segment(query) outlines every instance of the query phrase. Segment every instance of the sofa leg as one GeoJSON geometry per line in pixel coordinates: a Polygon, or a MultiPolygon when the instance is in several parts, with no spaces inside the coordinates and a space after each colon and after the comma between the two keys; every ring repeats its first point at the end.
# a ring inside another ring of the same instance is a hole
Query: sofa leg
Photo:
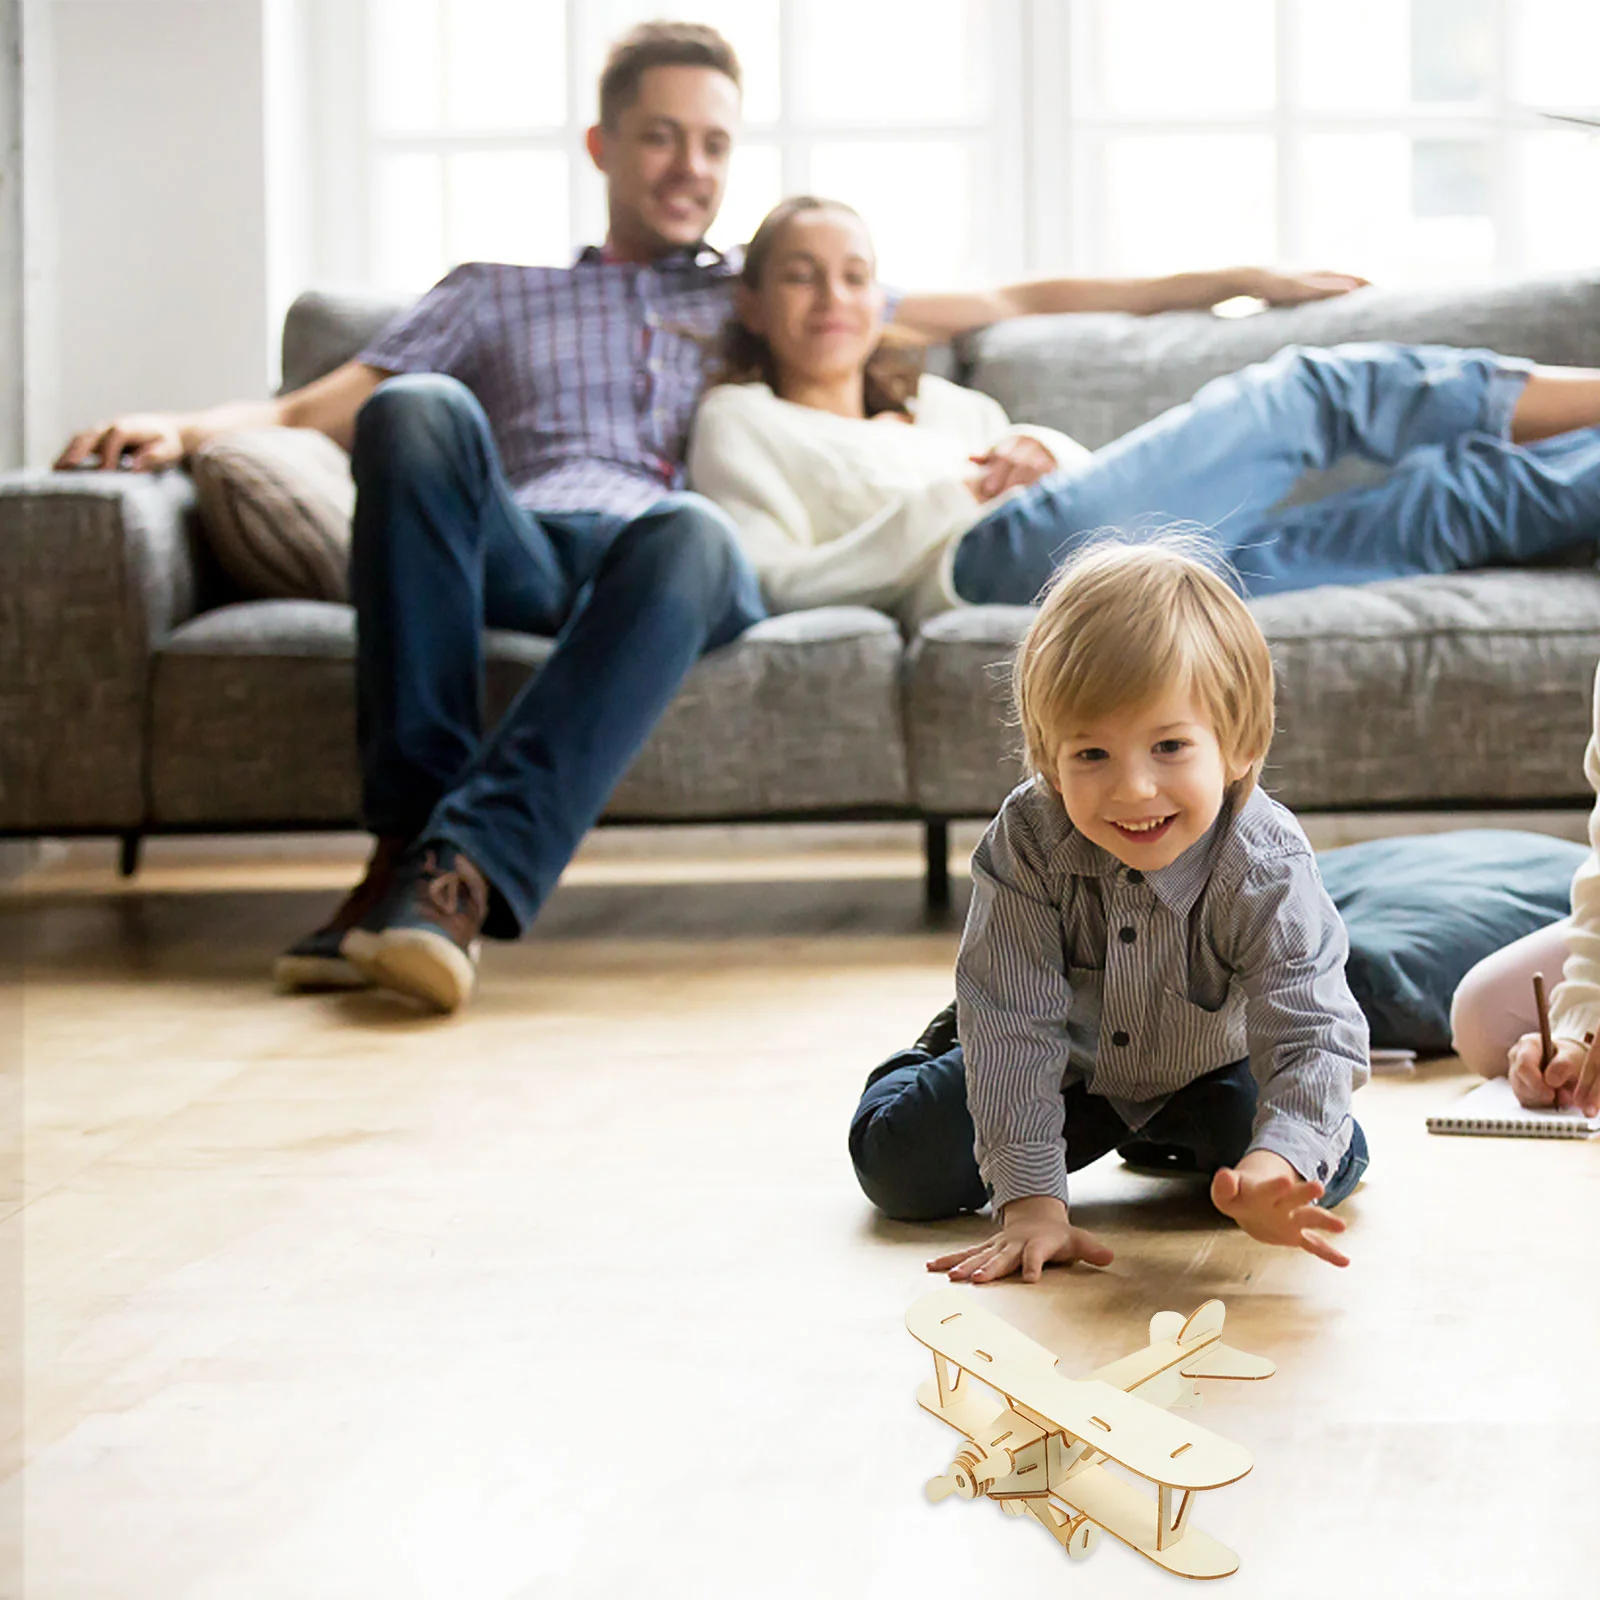
{"type": "Polygon", "coordinates": [[[143,837],[140,831],[135,830],[123,833],[120,837],[120,844],[118,868],[120,878],[131,878],[136,875],[139,868],[143,837]]]}
{"type": "Polygon", "coordinates": [[[951,892],[948,857],[949,843],[949,826],[945,820],[930,820],[925,823],[925,903],[929,913],[945,913],[951,908],[951,892]]]}

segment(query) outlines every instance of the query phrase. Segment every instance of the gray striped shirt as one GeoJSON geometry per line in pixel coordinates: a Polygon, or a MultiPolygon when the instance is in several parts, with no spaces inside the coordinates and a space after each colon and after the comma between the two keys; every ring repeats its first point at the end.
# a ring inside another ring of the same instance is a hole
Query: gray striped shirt
{"type": "Polygon", "coordinates": [[[996,1208],[1030,1194],[1068,1198],[1062,1087],[1075,1081],[1107,1099],[1133,1130],[1149,1119],[1174,1092],[1215,1069],[1248,1056],[1260,1092],[1251,1148],[1276,1151],[1303,1176],[1328,1181],[1350,1141],[1350,1092],[1368,1077],[1367,1025],[1346,984],[1347,937],[1303,832],[1289,812],[1258,789],[1169,866],[1144,876],[1077,833],[1055,791],[1031,781],[1011,793],[973,856],[973,894],[957,964],[958,1017],[979,1166],[996,1208]]]}

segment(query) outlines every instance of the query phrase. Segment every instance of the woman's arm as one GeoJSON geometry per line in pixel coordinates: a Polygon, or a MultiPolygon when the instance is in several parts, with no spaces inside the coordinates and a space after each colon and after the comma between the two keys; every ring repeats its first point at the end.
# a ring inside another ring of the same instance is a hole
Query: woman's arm
{"type": "Polygon", "coordinates": [[[990,290],[967,293],[904,295],[896,304],[894,322],[911,334],[933,343],[946,340],[980,327],[1025,315],[1085,312],[1124,312],[1145,315],[1171,310],[1206,309],[1237,296],[1257,297],[1272,305],[1293,305],[1346,293],[1367,283],[1354,275],[1320,272],[1294,275],[1254,266],[1138,279],[1064,278],[1026,282],[990,290]]]}

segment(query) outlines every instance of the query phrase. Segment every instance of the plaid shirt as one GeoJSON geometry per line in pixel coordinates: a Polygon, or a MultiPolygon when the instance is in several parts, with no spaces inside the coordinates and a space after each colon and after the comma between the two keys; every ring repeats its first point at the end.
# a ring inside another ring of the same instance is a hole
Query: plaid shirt
{"type": "Polygon", "coordinates": [[[692,413],[704,386],[706,348],[732,315],[737,265],[704,245],[643,265],[608,261],[592,246],[569,269],[470,262],[456,268],[363,350],[357,360],[386,372],[435,372],[457,378],[475,394],[488,416],[505,472],[519,504],[536,511],[594,510],[632,517],[684,483],[684,459],[692,413]]]}

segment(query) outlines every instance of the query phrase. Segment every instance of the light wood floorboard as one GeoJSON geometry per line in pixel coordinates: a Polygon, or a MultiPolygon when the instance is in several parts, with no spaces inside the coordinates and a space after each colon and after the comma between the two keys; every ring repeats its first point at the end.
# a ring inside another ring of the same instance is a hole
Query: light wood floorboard
{"type": "MultiPolygon", "coordinates": [[[[457,1020],[424,1019],[379,998],[277,998],[263,980],[273,952],[318,919],[351,867],[348,846],[268,856],[168,843],[131,886],[76,850],[6,887],[0,933],[6,952],[0,1203],[0,1595],[32,1600],[568,1596],[857,1597],[1176,1593],[1178,1582],[1109,1539],[1080,1567],[1037,1527],[986,1504],[921,1498],[959,1440],[914,1404],[928,1361],[901,1326],[931,1253],[986,1231],[976,1218],[922,1229],[878,1221],[855,1188],[843,1137],[865,1070],[914,1035],[948,995],[956,929],[922,922],[916,856],[902,848],[624,867],[603,853],[575,869],[529,940],[488,950],[479,999],[457,1020]]],[[[1185,1184],[1133,1176],[1112,1158],[1077,1179],[1075,1215],[1118,1250],[1114,1266],[981,1291],[987,1303],[1085,1370],[1136,1345],[1153,1311],[1224,1298],[1230,1341],[1279,1363],[1270,1383],[1213,1389],[1197,1419],[1254,1451],[1254,1473],[1199,1503],[1194,1520],[1244,1556],[1230,1596],[1587,1596],[1597,1590],[1593,1486],[1599,1476],[1600,1146],[1429,1137],[1422,1116],[1466,1086],[1454,1061],[1365,1088],[1356,1103],[1374,1151],[1368,1183],[1348,1204],[1350,1270],[1254,1245],[1185,1184]]]]}

